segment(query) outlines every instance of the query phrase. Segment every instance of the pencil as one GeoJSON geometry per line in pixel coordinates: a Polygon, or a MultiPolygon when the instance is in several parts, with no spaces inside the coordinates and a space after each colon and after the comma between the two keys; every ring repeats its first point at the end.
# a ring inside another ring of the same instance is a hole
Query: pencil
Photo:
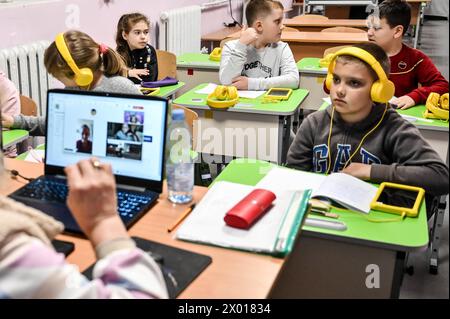
{"type": "Polygon", "coordinates": [[[167,230],[169,233],[175,229],[191,212],[195,207],[196,205],[195,203],[191,205],[180,215],[180,216],[172,226],[167,229],[167,230]]]}

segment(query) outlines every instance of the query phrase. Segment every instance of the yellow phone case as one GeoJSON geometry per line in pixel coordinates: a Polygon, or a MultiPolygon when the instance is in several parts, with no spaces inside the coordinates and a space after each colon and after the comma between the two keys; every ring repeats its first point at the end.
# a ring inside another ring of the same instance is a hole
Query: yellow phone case
{"type": "Polygon", "coordinates": [[[288,100],[290,97],[293,91],[292,89],[284,88],[270,88],[264,95],[264,100],[281,101],[288,100]]]}

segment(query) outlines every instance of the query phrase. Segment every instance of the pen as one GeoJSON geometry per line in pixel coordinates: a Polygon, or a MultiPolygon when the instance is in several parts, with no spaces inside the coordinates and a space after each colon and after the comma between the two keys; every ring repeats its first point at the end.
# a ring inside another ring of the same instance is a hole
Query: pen
{"type": "Polygon", "coordinates": [[[180,215],[180,216],[172,226],[167,229],[168,232],[170,232],[174,230],[191,212],[195,207],[196,205],[195,203],[191,205],[180,215]]]}

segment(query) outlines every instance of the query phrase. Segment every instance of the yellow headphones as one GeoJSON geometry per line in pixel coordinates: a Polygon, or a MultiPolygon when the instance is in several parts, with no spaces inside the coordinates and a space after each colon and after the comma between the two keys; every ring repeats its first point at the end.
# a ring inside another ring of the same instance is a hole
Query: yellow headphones
{"type": "Polygon", "coordinates": [[[436,119],[440,119],[448,121],[449,119],[449,94],[447,93],[440,96],[437,92],[433,92],[429,94],[426,103],[426,109],[423,115],[426,118],[436,119]]]}
{"type": "Polygon", "coordinates": [[[78,86],[83,87],[88,86],[92,83],[93,79],[93,71],[89,68],[84,68],[80,69],[76,64],[71,55],[64,38],[64,33],[61,33],[56,36],[55,41],[56,46],[59,52],[70,68],[74,72],[75,76],[75,81],[78,86]]]}
{"type": "Polygon", "coordinates": [[[346,47],[336,52],[332,58],[328,67],[328,73],[325,82],[326,88],[330,91],[332,85],[333,79],[333,73],[336,63],[336,59],[340,56],[344,55],[348,55],[356,57],[360,59],[369,64],[371,68],[375,71],[379,79],[375,82],[373,84],[371,88],[371,97],[372,101],[380,103],[386,103],[394,96],[395,90],[395,86],[393,82],[389,80],[386,74],[378,61],[367,51],[357,47],[346,47]]]}
{"type": "Polygon", "coordinates": [[[239,99],[238,95],[237,88],[233,86],[228,86],[218,85],[212,93],[208,95],[207,101],[207,105],[213,108],[228,108],[233,106],[237,103],[239,99]]]}
{"type": "Polygon", "coordinates": [[[216,61],[220,62],[221,58],[222,48],[216,46],[209,56],[209,59],[212,61],[216,61]]]}

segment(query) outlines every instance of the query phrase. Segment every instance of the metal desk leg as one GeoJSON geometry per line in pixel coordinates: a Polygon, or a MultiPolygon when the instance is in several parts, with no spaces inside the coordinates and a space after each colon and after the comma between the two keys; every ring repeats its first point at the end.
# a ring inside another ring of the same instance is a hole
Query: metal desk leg
{"type": "Polygon", "coordinates": [[[279,134],[279,139],[278,143],[281,147],[280,153],[278,155],[278,164],[281,165],[286,164],[287,154],[290,144],[291,120],[291,116],[280,116],[279,119],[279,128],[283,134],[279,134]]]}
{"type": "Polygon", "coordinates": [[[438,272],[439,247],[441,230],[444,220],[444,216],[447,202],[446,200],[446,196],[441,196],[439,202],[437,210],[435,214],[434,219],[431,235],[430,249],[429,272],[436,275],[438,272]]]}
{"type": "Polygon", "coordinates": [[[422,3],[421,2],[418,12],[417,21],[415,29],[414,42],[414,48],[417,48],[419,41],[420,35],[420,31],[422,19],[423,7],[424,7],[422,3]]]}

